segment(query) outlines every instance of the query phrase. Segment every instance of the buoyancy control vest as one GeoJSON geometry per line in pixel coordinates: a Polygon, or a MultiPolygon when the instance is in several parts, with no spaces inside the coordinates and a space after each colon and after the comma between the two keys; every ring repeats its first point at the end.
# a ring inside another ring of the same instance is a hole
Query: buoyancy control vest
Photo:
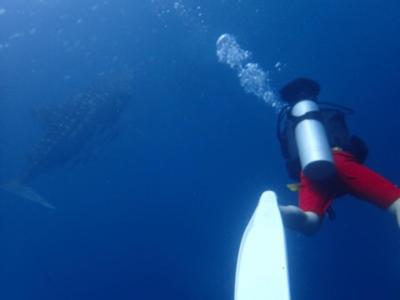
{"type": "Polygon", "coordinates": [[[319,102],[318,105],[320,109],[316,115],[305,115],[304,118],[294,118],[291,113],[292,106],[288,105],[281,110],[278,119],[277,134],[283,156],[285,160],[287,170],[289,175],[292,179],[299,180],[300,174],[302,169],[300,160],[299,151],[296,141],[295,132],[296,126],[305,118],[316,118],[322,123],[325,130],[327,139],[330,147],[338,147],[354,155],[361,164],[365,161],[368,153],[368,149],[365,143],[359,137],[350,134],[346,121],[346,116],[353,114],[353,110],[339,105],[328,103],[323,103],[319,102]]]}

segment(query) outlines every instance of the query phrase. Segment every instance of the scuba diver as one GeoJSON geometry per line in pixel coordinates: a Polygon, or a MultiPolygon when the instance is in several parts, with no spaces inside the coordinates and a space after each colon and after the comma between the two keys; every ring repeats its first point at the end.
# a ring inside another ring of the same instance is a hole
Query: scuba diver
{"type": "Polygon", "coordinates": [[[290,82],[280,90],[281,97],[287,104],[281,111],[279,115],[277,133],[289,176],[299,184],[289,184],[288,188],[299,193],[298,206],[290,205],[280,207],[282,218],[286,227],[308,235],[316,233],[320,227],[326,212],[332,220],[335,216],[331,206],[333,199],[349,194],[382,208],[395,215],[398,224],[400,227],[400,190],[397,186],[364,165],[368,152],[368,148],[361,138],[350,133],[346,123],[346,116],[354,113],[351,109],[335,104],[319,102],[317,98],[320,91],[319,83],[306,78],[299,78],[290,82]]]}

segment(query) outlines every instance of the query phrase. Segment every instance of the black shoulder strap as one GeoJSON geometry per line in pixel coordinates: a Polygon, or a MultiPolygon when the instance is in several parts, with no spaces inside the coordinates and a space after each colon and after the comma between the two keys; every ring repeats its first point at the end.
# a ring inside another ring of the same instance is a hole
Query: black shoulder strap
{"type": "Polygon", "coordinates": [[[303,115],[298,117],[296,116],[290,115],[289,118],[293,121],[295,126],[298,126],[296,125],[304,120],[317,120],[322,121],[322,116],[321,111],[317,110],[319,111],[312,111],[308,112],[303,115]]]}
{"type": "Polygon", "coordinates": [[[276,134],[279,141],[282,141],[283,137],[282,136],[282,124],[284,119],[288,116],[288,112],[290,111],[291,107],[290,105],[285,105],[280,111],[278,115],[277,126],[276,134]]]}
{"type": "Polygon", "coordinates": [[[345,106],[333,103],[327,102],[318,102],[320,108],[329,108],[334,109],[338,111],[339,111],[345,115],[351,115],[355,114],[355,111],[352,109],[345,106]]]}

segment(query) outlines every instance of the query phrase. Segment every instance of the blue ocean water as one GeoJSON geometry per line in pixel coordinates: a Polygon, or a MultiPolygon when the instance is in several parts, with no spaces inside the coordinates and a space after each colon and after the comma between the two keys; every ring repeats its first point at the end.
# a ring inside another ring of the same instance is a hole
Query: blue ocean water
{"type": "MultiPolygon", "coordinates": [[[[98,0],[63,1],[59,0],[1,0],[0,5],[0,164],[1,183],[18,178],[35,146],[44,135],[35,112],[44,107],[57,107],[83,93],[119,93],[119,82],[128,83],[131,95],[129,102],[112,125],[116,128],[112,138],[79,140],[88,149],[82,163],[63,165],[45,156],[52,168],[45,165],[29,186],[57,208],[50,210],[2,190],[0,194],[0,299],[55,299],[233,299],[236,258],[241,236],[262,192],[267,189],[275,190],[282,204],[296,203],[296,196],[285,189],[288,179],[275,135],[276,115],[274,108],[242,87],[236,70],[219,61],[216,52],[216,41],[224,33],[230,33],[242,47],[252,53],[251,60],[265,72],[266,86],[273,93],[286,82],[298,76],[314,77],[322,86],[321,99],[352,107],[357,113],[348,120],[352,130],[368,142],[370,153],[367,164],[394,182],[400,182],[398,78],[400,41],[400,4],[393,0],[340,1],[180,0],[107,1],[98,0]]],[[[322,230],[312,238],[288,231],[287,237],[292,296],[293,300],[332,299],[399,299],[400,287],[399,231],[393,218],[381,210],[350,197],[335,201],[336,221],[325,220],[322,230]]]]}

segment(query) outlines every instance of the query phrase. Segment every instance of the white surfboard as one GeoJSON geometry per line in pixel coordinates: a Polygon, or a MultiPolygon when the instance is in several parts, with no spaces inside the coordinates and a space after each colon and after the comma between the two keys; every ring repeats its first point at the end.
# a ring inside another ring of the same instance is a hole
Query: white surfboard
{"type": "Polygon", "coordinates": [[[235,300],[290,300],[290,293],[285,240],[284,229],[275,193],[271,191],[267,191],[262,194],[257,207],[243,235],[240,247],[237,264],[235,286],[235,300]]]}

